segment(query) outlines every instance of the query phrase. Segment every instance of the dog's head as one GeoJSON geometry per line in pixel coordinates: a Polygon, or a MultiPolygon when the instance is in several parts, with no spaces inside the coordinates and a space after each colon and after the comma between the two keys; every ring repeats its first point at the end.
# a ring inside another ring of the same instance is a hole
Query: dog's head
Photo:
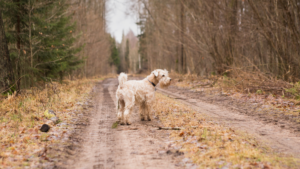
{"type": "Polygon", "coordinates": [[[171,83],[171,79],[168,74],[168,72],[165,68],[165,70],[159,69],[155,69],[157,70],[152,71],[151,75],[152,73],[154,76],[155,81],[158,82],[155,84],[159,83],[159,86],[162,88],[168,87],[171,83]]]}

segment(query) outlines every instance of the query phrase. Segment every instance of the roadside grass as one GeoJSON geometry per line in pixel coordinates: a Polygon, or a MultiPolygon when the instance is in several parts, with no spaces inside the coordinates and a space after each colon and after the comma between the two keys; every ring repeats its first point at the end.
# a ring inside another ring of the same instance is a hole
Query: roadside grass
{"type": "Polygon", "coordinates": [[[165,127],[179,127],[183,129],[179,131],[172,130],[171,135],[174,141],[174,145],[173,146],[178,148],[190,159],[200,167],[198,168],[220,168],[224,167],[231,168],[299,168],[299,159],[298,159],[277,154],[268,148],[264,147],[253,138],[244,133],[223,126],[215,123],[207,118],[184,105],[164,95],[157,93],[156,96],[156,104],[154,108],[157,116],[165,127]]]}
{"type": "Polygon", "coordinates": [[[39,163],[49,162],[47,155],[47,147],[53,143],[58,143],[67,138],[67,136],[70,132],[68,125],[72,120],[82,109],[83,103],[87,98],[95,82],[103,80],[105,77],[90,79],[80,79],[72,81],[68,80],[64,80],[62,84],[54,82],[46,84],[44,89],[33,88],[22,91],[20,95],[16,96],[10,96],[9,98],[1,100],[0,109],[0,168],[18,168],[31,167],[35,166],[39,163]],[[53,110],[59,119],[57,126],[48,119],[52,117],[47,114],[48,110],[53,110]],[[52,127],[48,133],[44,133],[39,130],[42,124],[48,124],[52,127]]]}
{"type": "Polygon", "coordinates": [[[236,77],[237,78],[232,77],[211,75],[209,78],[200,77],[195,75],[182,75],[173,73],[172,76],[176,77],[175,78],[173,85],[177,87],[199,92],[202,92],[208,95],[217,95],[228,96],[237,100],[249,103],[261,104],[269,111],[274,111],[277,113],[270,114],[270,118],[276,118],[282,115],[287,119],[292,122],[296,123],[300,123],[300,82],[294,83],[290,83],[279,80],[272,78],[267,78],[263,76],[247,73],[249,74],[242,74],[236,77]]]}

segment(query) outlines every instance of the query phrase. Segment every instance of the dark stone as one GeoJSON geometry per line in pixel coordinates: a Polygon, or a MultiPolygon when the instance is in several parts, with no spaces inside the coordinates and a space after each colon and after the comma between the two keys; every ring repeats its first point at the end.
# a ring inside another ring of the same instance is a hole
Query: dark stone
{"type": "Polygon", "coordinates": [[[50,130],[50,126],[46,124],[43,124],[41,128],[40,129],[41,132],[48,132],[50,130]]]}

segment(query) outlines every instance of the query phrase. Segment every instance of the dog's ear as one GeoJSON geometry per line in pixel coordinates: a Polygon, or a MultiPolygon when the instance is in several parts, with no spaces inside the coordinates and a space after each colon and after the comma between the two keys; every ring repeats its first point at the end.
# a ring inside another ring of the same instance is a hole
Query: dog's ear
{"type": "Polygon", "coordinates": [[[158,72],[159,71],[155,70],[152,72],[155,76],[156,78],[158,76],[158,72]]]}

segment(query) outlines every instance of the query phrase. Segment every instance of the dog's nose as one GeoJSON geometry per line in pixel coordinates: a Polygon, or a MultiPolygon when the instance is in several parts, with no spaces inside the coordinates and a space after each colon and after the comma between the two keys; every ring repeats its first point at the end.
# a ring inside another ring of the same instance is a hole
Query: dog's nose
{"type": "Polygon", "coordinates": [[[172,80],[170,77],[170,82],[172,80]]]}

